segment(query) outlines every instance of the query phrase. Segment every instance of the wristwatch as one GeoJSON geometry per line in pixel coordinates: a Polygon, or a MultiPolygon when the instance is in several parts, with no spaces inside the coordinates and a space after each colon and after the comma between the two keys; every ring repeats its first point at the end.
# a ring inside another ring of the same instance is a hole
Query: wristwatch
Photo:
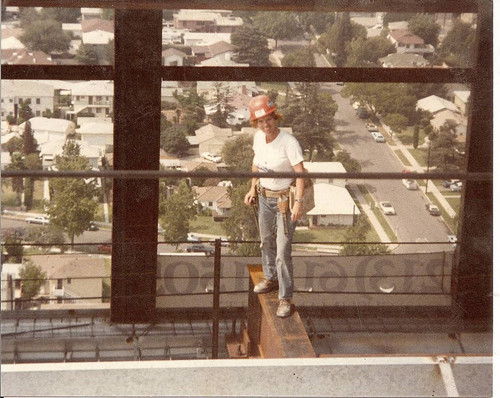
{"type": "Polygon", "coordinates": [[[296,198],[295,201],[301,203],[303,203],[303,198],[296,198]]]}

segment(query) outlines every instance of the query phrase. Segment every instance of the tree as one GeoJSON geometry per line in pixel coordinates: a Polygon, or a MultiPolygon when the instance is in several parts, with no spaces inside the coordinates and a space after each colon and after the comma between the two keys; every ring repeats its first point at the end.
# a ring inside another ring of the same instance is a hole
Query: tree
{"type": "Polygon", "coordinates": [[[406,116],[399,114],[395,113],[391,113],[384,116],[384,122],[390,127],[392,131],[396,133],[400,133],[407,127],[408,123],[408,119],[406,116]]]}
{"type": "Polygon", "coordinates": [[[79,48],[75,57],[75,59],[79,64],[92,65],[98,64],[98,56],[93,46],[91,45],[82,43],[79,48]]]}
{"type": "Polygon", "coordinates": [[[196,207],[194,203],[194,195],[184,179],[179,185],[174,193],[168,197],[162,197],[160,201],[159,210],[160,225],[165,230],[164,235],[165,240],[174,244],[178,248],[180,242],[186,240],[189,229],[189,221],[196,219],[196,207]]]}
{"type": "Polygon", "coordinates": [[[298,97],[291,99],[284,111],[294,131],[294,135],[299,142],[304,152],[309,154],[309,160],[313,160],[313,156],[316,154],[322,158],[331,157],[333,152],[334,139],[331,134],[333,129],[334,119],[338,106],[329,94],[320,92],[320,85],[317,83],[299,83],[296,88],[300,93],[298,97]]]}
{"type": "Polygon", "coordinates": [[[293,13],[285,12],[258,12],[254,18],[254,26],[265,35],[275,40],[275,48],[277,48],[278,40],[292,39],[302,32],[293,13]]]}
{"type": "Polygon", "coordinates": [[[346,66],[359,66],[357,67],[369,66],[373,67],[378,65],[378,59],[396,51],[395,46],[387,38],[380,36],[365,39],[361,37],[353,38],[347,45],[347,55],[346,66]]]}
{"type": "Polygon", "coordinates": [[[440,127],[439,133],[435,135],[431,141],[431,149],[430,164],[434,166],[439,170],[446,171],[463,166],[464,161],[463,157],[456,153],[456,149],[457,145],[455,129],[456,129],[456,123],[450,120],[440,127]]]}
{"type": "Polygon", "coordinates": [[[39,12],[35,8],[31,7],[20,7],[19,17],[20,23],[20,27],[24,29],[25,28],[31,25],[35,22],[40,21],[41,17],[39,12]]]}
{"type": "Polygon", "coordinates": [[[29,260],[24,263],[19,272],[20,279],[22,284],[21,295],[22,299],[28,301],[32,299],[39,294],[41,288],[44,284],[47,278],[47,273],[41,269],[41,265],[36,265],[31,261],[29,260]]]}
{"type": "Polygon", "coordinates": [[[229,114],[235,110],[235,107],[231,105],[230,100],[231,102],[232,96],[229,87],[225,86],[222,82],[215,82],[214,84],[215,94],[213,100],[209,103],[216,109],[215,113],[210,116],[210,119],[213,124],[221,128],[228,127],[227,121],[229,114]]]}
{"type": "Polygon", "coordinates": [[[432,45],[437,46],[438,42],[438,38],[440,30],[440,25],[436,23],[431,15],[421,14],[417,14],[412,17],[408,22],[408,28],[411,32],[420,37],[424,40],[424,42],[432,45]]]}
{"type": "MultiPolygon", "coordinates": [[[[230,216],[223,221],[223,228],[229,240],[240,241],[255,241],[260,239],[254,212],[253,208],[244,204],[244,197],[249,189],[249,182],[235,186],[229,188],[228,192],[232,205],[230,216]]],[[[260,255],[259,244],[253,243],[230,243],[230,251],[241,256],[256,256],[260,255]]]]}
{"type": "Polygon", "coordinates": [[[298,19],[304,31],[311,31],[314,33],[321,34],[325,32],[329,27],[335,23],[336,19],[336,13],[332,12],[299,12],[298,15],[298,19]]]}
{"type": "Polygon", "coordinates": [[[383,25],[387,27],[389,23],[393,22],[408,21],[414,14],[410,13],[392,12],[388,12],[383,18],[383,25]]]}
{"type": "MultiPolygon", "coordinates": [[[[224,162],[231,171],[251,171],[251,168],[254,154],[252,149],[253,139],[251,135],[242,135],[232,140],[228,140],[224,145],[221,152],[224,162]]],[[[232,182],[233,186],[243,184],[247,185],[247,181],[240,179],[233,179],[232,182]]]]}
{"type": "Polygon", "coordinates": [[[239,63],[249,64],[249,66],[270,66],[269,56],[270,52],[268,45],[267,38],[258,30],[252,25],[246,24],[241,27],[231,34],[231,43],[238,47],[238,54],[235,60],[239,63]]]}
{"type": "Polygon", "coordinates": [[[14,229],[8,229],[2,232],[2,248],[5,244],[5,249],[9,258],[9,262],[21,263],[24,251],[24,247],[22,244],[23,239],[22,234],[18,231],[14,229]]]}
{"type": "Polygon", "coordinates": [[[343,239],[344,243],[340,253],[341,256],[362,255],[367,255],[384,254],[388,252],[388,248],[387,245],[381,244],[366,244],[366,238],[370,229],[370,225],[366,215],[362,213],[357,219],[354,225],[348,228],[345,233],[343,239]]]}
{"type": "Polygon", "coordinates": [[[14,136],[5,143],[6,150],[8,151],[11,157],[12,157],[13,153],[15,152],[19,152],[21,153],[23,149],[23,138],[14,136]]]}
{"type": "MultiPolygon", "coordinates": [[[[98,194],[95,179],[86,180],[81,178],[58,178],[50,181],[51,199],[47,206],[47,212],[50,218],[50,223],[65,230],[69,237],[72,247],[73,245],[75,236],[81,235],[88,227],[90,223],[94,218],[98,205],[95,198],[98,194]]],[[[80,155],[80,146],[74,140],[67,140],[63,147],[63,154],[55,156],[55,168],[60,171],[64,171],[77,170],[82,171],[92,169],[86,157],[80,155]]]]}
{"type": "Polygon", "coordinates": [[[474,58],[475,38],[475,29],[469,24],[457,20],[452,28],[443,40],[440,47],[438,47],[438,52],[441,58],[451,67],[471,67],[474,58]]]}
{"type": "Polygon", "coordinates": [[[344,150],[341,150],[335,154],[335,160],[339,162],[343,165],[346,170],[346,172],[360,172],[361,170],[361,166],[359,162],[355,159],[350,156],[350,153],[344,150]]]}
{"type": "Polygon", "coordinates": [[[50,19],[55,20],[60,23],[77,23],[80,17],[81,17],[81,13],[80,9],[76,8],[49,8],[43,7],[40,12],[41,19],[47,20],[50,19]]]}
{"type": "Polygon", "coordinates": [[[416,123],[414,127],[413,138],[413,145],[414,149],[417,149],[419,144],[419,125],[417,124],[416,123]]]}
{"type": "MultiPolygon", "coordinates": [[[[31,177],[26,177],[24,184],[24,203],[26,210],[30,210],[32,208],[33,204],[34,186],[35,178],[31,177]]],[[[24,156],[24,163],[25,169],[30,170],[42,170],[42,160],[39,155],[38,152],[34,152],[24,156]]]]}
{"type": "MultiPolygon", "coordinates": [[[[4,168],[7,170],[22,170],[25,168],[22,153],[18,152],[14,152],[11,156],[11,163],[4,168]]],[[[11,182],[12,189],[16,194],[16,201],[20,206],[21,202],[21,196],[24,190],[24,183],[22,177],[12,177],[11,182]]]]}
{"type": "Polygon", "coordinates": [[[188,152],[190,145],[188,140],[184,131],[185,127],[181,125],[178,124],[165,128],[165,130],[161,130],[160,141],[161,147],[167,152],[172,153],[180,157],[184,156],[188,152]]]}
{"type": "Polygon", "coordinates": [[[61,24],[53,20],[39,20],[41,21],[36,21],[26,26],[24,33],[21,35],[20,40],[28,49],[36,51],[42,51],[48,54],[55,52],[63,52],[68,50],[71,39],[69,35],[62,30],[61,24]]]}
{"type": "Polygon", "coordinates": [[[178,123],[183,123],[186,127],[188,135],[194,135],[197,127],[199,123],[202,123],[205,117],[205,113],[204,106],[207,102],[204,96],[197,93],[195,88],[192,88],[187,91],[188,95],[182,95],[177,92],[174,92],[174,97],[179,103],[181,114],[178,123]]]}
{"type": "Polygon", "coordinates": [[[26,230],[25,238],[24,238],[26,242],[33,243],[34,245],[38,244],[42,244],[42,250],[45,252],[49,252],[52,246],[51,245],[59,247],[62,253],[64,253],[66,247],[65,245],[65,237],[63,231],[53,225],[49,224],[48,226],[30,225],[26,230]]]}
{"type": "Polygon", "coordinates": [[[26,121],[26,123],[30,119],[34,117],[33,111],[32,110],[30,106],[31,104],[31,99],[28,98],[28,99],[21,101],[19,105],[18,112],[18,124],[21,124],[26,121]]]}
{"type": "Polygon", "coordinates": [[[314,54],[311,46],[303,47],[293,52],[286,54],[283,58],[281,62],[283,67],[314,67],[315,65],[314,54]]]}

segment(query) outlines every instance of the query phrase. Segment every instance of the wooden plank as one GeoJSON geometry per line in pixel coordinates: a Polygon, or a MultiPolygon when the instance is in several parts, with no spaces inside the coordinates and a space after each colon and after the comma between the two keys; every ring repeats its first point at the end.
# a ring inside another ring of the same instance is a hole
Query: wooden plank
{"type": "Polygon", "coordinates": [[[249,304],[249,332],[253,354],[258,353],[261,357],[268,358],[292,358],[317,357],[311,344],[304,326],[298,311],[295,309],[290,317],[286,318],[279,318],[276,314],[279,301],[277,291],[256,295],[253,291],[253,287],[264,278],[261,265],[249,265],[248,269],[250,277],[249,304]]]}

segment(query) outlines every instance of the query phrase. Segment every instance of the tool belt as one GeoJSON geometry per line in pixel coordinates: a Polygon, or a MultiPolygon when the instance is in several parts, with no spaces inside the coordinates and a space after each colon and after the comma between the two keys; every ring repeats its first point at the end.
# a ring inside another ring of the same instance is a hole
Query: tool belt
{"type": "Polygon", "coordinates": [[[282,190],[278,191],[271,190],[264,188],[259,185],[258,184],[257,190],[263,197],[268,198],[279,198],[283,196],[284,195],[288,196],[289,192],[289,188],[287,189],[282,190]]]}

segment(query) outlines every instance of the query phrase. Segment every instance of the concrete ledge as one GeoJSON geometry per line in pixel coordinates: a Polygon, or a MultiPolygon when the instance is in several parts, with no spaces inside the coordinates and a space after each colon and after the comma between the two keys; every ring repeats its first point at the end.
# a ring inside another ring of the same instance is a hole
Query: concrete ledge
{"type": "Polygon", "coordinates": [[[253,396],[274,397],[278,396],[313,397],[325,397],[419,396],[430,397],[451,396],[449,384],[453,382],[460,396],[492,396],[492,356],[459,356],[451,357],[411,356],[373,356],[369,357],[337,357],[329,358],[220,360],[160,361],[110,362],[3,365],[1,373],[2,396],[111,396],[116,395],[131,396],[253,396]],[[445,378],[442,373],[443,362],[449,368],[445,378]]]}

